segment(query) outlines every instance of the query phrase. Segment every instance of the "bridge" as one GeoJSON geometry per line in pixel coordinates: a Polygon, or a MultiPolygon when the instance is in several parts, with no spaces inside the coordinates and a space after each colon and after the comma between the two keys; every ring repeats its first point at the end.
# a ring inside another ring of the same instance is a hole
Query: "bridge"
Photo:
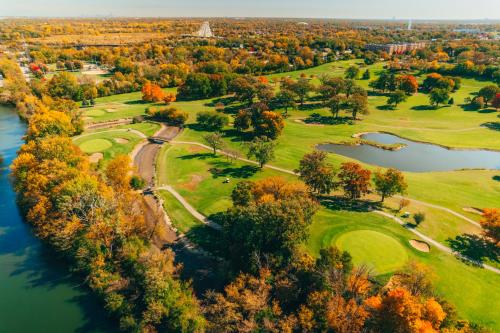
{"type": "Polygon", "coordinates": [[[161,144],[169,142],[169,139],[165,138],[166,137],[156,136],[151,136],[153,137],[148,137],[148,141],[152,143],[161,144]]]}

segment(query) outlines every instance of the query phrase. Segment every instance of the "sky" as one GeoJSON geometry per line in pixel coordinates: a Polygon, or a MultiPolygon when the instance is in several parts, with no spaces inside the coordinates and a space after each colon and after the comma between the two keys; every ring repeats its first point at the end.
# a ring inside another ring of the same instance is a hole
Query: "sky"
{"type": "Polygon", "coordinates": [[[398,0],[91,0],[90,0],[0,0],[0,16],[43,16],[66,17],[91,16],[162,17],[289,17],[312,18],[396,19],[500,19],[500,0],[414,0],[410,1],[398,0]]]}

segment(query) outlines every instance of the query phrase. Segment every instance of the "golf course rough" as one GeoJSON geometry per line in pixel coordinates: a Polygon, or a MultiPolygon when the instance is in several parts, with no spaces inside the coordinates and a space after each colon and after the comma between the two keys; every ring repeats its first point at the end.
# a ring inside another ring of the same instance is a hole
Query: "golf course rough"
{"type": "Polygon", "coordinates": [[[402,268],[408,260],[408,253],[398,240],[379,232],[370,230],[357,230],[345,233],[339,236],[336,240],[336,244],[341,250],[348,251],[352,256],[355,265],[367,265],[376,275],[390,273],[402,268]]]}

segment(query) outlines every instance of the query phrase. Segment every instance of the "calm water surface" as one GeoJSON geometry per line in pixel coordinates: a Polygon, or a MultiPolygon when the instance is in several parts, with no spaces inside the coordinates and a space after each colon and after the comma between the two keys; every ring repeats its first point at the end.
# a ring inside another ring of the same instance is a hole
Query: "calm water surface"
{"type": "Polygon", "coordinates": [[[23,222],[15,202],[15,196],[9,178],[9,166],[15,157],[16,151],[22,143],[25,126],[18,118],[14,110],[0,106],[0,154],[4,160],[0,167],[0,333],[21,333],[44,332],[56,333],[77,332],[113,332],[112,323],[107,320],[99,303],[88,291],[80,287],[77,279],[72,278],[61,261],[37,239],[33,235],[29,227],[23,222]]]}
{"type": "Polygon", "coordinates": [[[500,152],[481,150],[450,150],[437,145],[421,143],[404,139],[391,134],[381,133],[370,133],[362,135],[362,138],[367,140],[385,144],[403,143],[408,146],[396,151],[392,151],[386,150],[369,145],[352,146],[337,144],[319,144],[317,149],[338,154],[358,160],[366,163],[383,167],[392,167],[404,171],[416,172],[447,171],[462,169],[471,169],[475,168],[492,169],[500,169],[500,152]]]}

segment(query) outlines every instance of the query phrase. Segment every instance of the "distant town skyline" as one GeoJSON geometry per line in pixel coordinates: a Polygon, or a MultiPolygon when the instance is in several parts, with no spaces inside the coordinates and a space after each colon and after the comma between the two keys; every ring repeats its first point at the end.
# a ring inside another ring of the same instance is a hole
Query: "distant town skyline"
{"type": "Polygon", "coordinates": [[[255,0],[242,3],[232,0],[102,0],[88,0],[84,2],[73,0],[31,0],[13,1],[1,0],[1,16],[56,17],[91,17],[104,16],[127,17],[265,17],[330,18],[365,19],[438,19],[453,20],[490,19],[495,20],[500,18],[500,0],[420,0],[416,1],[382,0],[373,1],[367,0],[307,0],[255,0]]]}

